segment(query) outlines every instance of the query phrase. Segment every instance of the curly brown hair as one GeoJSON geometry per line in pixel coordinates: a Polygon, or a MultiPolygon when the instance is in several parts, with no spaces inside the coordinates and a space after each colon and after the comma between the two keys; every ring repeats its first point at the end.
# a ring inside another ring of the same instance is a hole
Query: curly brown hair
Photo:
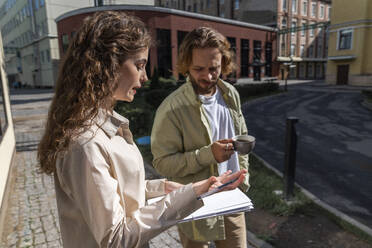
{"type": "Polygon", "coordinates": [[[192,50],[196,48],[218,48],[222,55],[222,74],[227,75],[231,73],[236,67],[236,66],[233,60],[234,54],[231,50],[230,44],[226,38],[226,37],[214,29],[209,27],[200,27],[195,29],[188,33],[180,45],[178,58],[177,65],[178,72],[186,76],[189,72],[189,67],[192,61],[192,50]]]}
{"type": "Polygon", "coordinates": [[[117,87],[117,81],[120,75],[119,69],[127,57],[150,47],[151,43],[151,38],[143,22],[134,17],[118,11],[103,11],[95,14],[85,19],[83,25],[77,33],[69,46],[60,69],[56,84],[54,96],[49,111],[45,132],[38,147],[38,158],[42,172],[49,174],[54,173],[57,156],[62,152],[67,150],[72,139],[86,131],[92,125],[92,121],[97,115],[100,108],[110,112],[116,103],[112,95],[117,87]]]}

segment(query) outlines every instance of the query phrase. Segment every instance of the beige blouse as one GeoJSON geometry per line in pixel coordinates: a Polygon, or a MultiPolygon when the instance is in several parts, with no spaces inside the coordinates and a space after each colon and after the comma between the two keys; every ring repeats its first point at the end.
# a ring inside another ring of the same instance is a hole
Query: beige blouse
{"type": "Polygon", "coordinates": [[[67,152],[57,158],[55,178],[56,195],[62,238],[64,247],[73,248],[90,247],[140,247],[155,236],[202,206],[202,201],[198,201],[190,183],[168,194],[163,200],[150,205],[146,205],[146,199],[164,195],[164,179],[154,180],[145,180],[143,161],[140,153],[133,141],[129,126],[129,121],[115,112],[111,115],[100,111],[91,128],[72,142],[67,152]]]}

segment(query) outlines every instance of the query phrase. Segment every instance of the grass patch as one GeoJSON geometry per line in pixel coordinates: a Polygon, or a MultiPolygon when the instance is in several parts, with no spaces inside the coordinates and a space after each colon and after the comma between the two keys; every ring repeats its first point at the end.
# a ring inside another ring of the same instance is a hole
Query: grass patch
{"type": "Polygon", "coordinates": [[[288,204],[283,198],[283,194],[280,195],[273,193],[278,190],[283,190],[283,179],[278,176],[272,171],[264,166],[254,155],[250,155],[250,167],[249,165],[250,181],[251,187],[247,194],[252,200],[254,202],[255,206],[261,209],[266,210],[275,215],[282,216],[288,216],[293,214],[301,208],[306,206],[312,202],[303,194],[302,194],[298,188],[295,188],[295,194],[291,204],[288,204]]]}

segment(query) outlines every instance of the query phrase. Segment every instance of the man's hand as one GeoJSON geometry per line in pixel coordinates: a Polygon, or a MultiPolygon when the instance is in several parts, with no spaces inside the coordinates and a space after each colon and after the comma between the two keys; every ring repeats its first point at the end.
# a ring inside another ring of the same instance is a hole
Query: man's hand
{"type": "Polygon", "coordinates": [[[212,176],[210,178],[197,182],[193,183],[193,187],[194,191],[196,194],[198,196],[219,186],[232,180],[237,179],[237,180],[222,189],[221,190],[221,191],[234,189],[240,185],[244,180],[247,172],[248,171],[244,169],[231,174],[231,171],[227,171],[222,175],[218,177],[212,176]]]}
{"type": "Polygon", "coordinates": [[[234,140],[230,139],[222,139],[224,140],[219,140],[214,142],[212,145],[211,150],[212,148],[212,152],[217,162],[220,163],[225,161],[229,159],[234,152],[234,148],[232,142],[234,140]]]}

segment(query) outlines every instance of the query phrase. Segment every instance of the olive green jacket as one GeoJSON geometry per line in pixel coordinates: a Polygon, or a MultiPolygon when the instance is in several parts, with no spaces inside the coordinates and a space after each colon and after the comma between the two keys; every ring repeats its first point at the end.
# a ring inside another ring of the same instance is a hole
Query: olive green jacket
{"type": "MultiPolygon", "coordinates": [[[[158,172],[169,179],[177,182],[185,184],[205,179],[213,175],[218,175],[217,164],[211,149],[212,141],[211,129],[206,115],[201,102],[196,94],[190,81],[187,79],[186,83],[179,88],[166,98],[157,110],[151,136],[151,147],[154,158],[153,165],[158,172]]],[[[190,239],[203,241],[212,240],[220,240],[225,239],[225,233],[223,220],[223,216],[184,223],[179,225],[184,234],[188,236],[190,239]]],[[[218,86],[229,110],[234,123],[235,135],[247,134],[247,130],[244,118],[242,114],[239,95],[235,88],[222,80],[219,80],[218,86]]],[[[240,169],[248,169],[248,155],[239,155],[240,169]]],[[[247,191],[249,187],[249,177],[247,174],[246,180],[241,186],[242,191],[247,191]]]]}

